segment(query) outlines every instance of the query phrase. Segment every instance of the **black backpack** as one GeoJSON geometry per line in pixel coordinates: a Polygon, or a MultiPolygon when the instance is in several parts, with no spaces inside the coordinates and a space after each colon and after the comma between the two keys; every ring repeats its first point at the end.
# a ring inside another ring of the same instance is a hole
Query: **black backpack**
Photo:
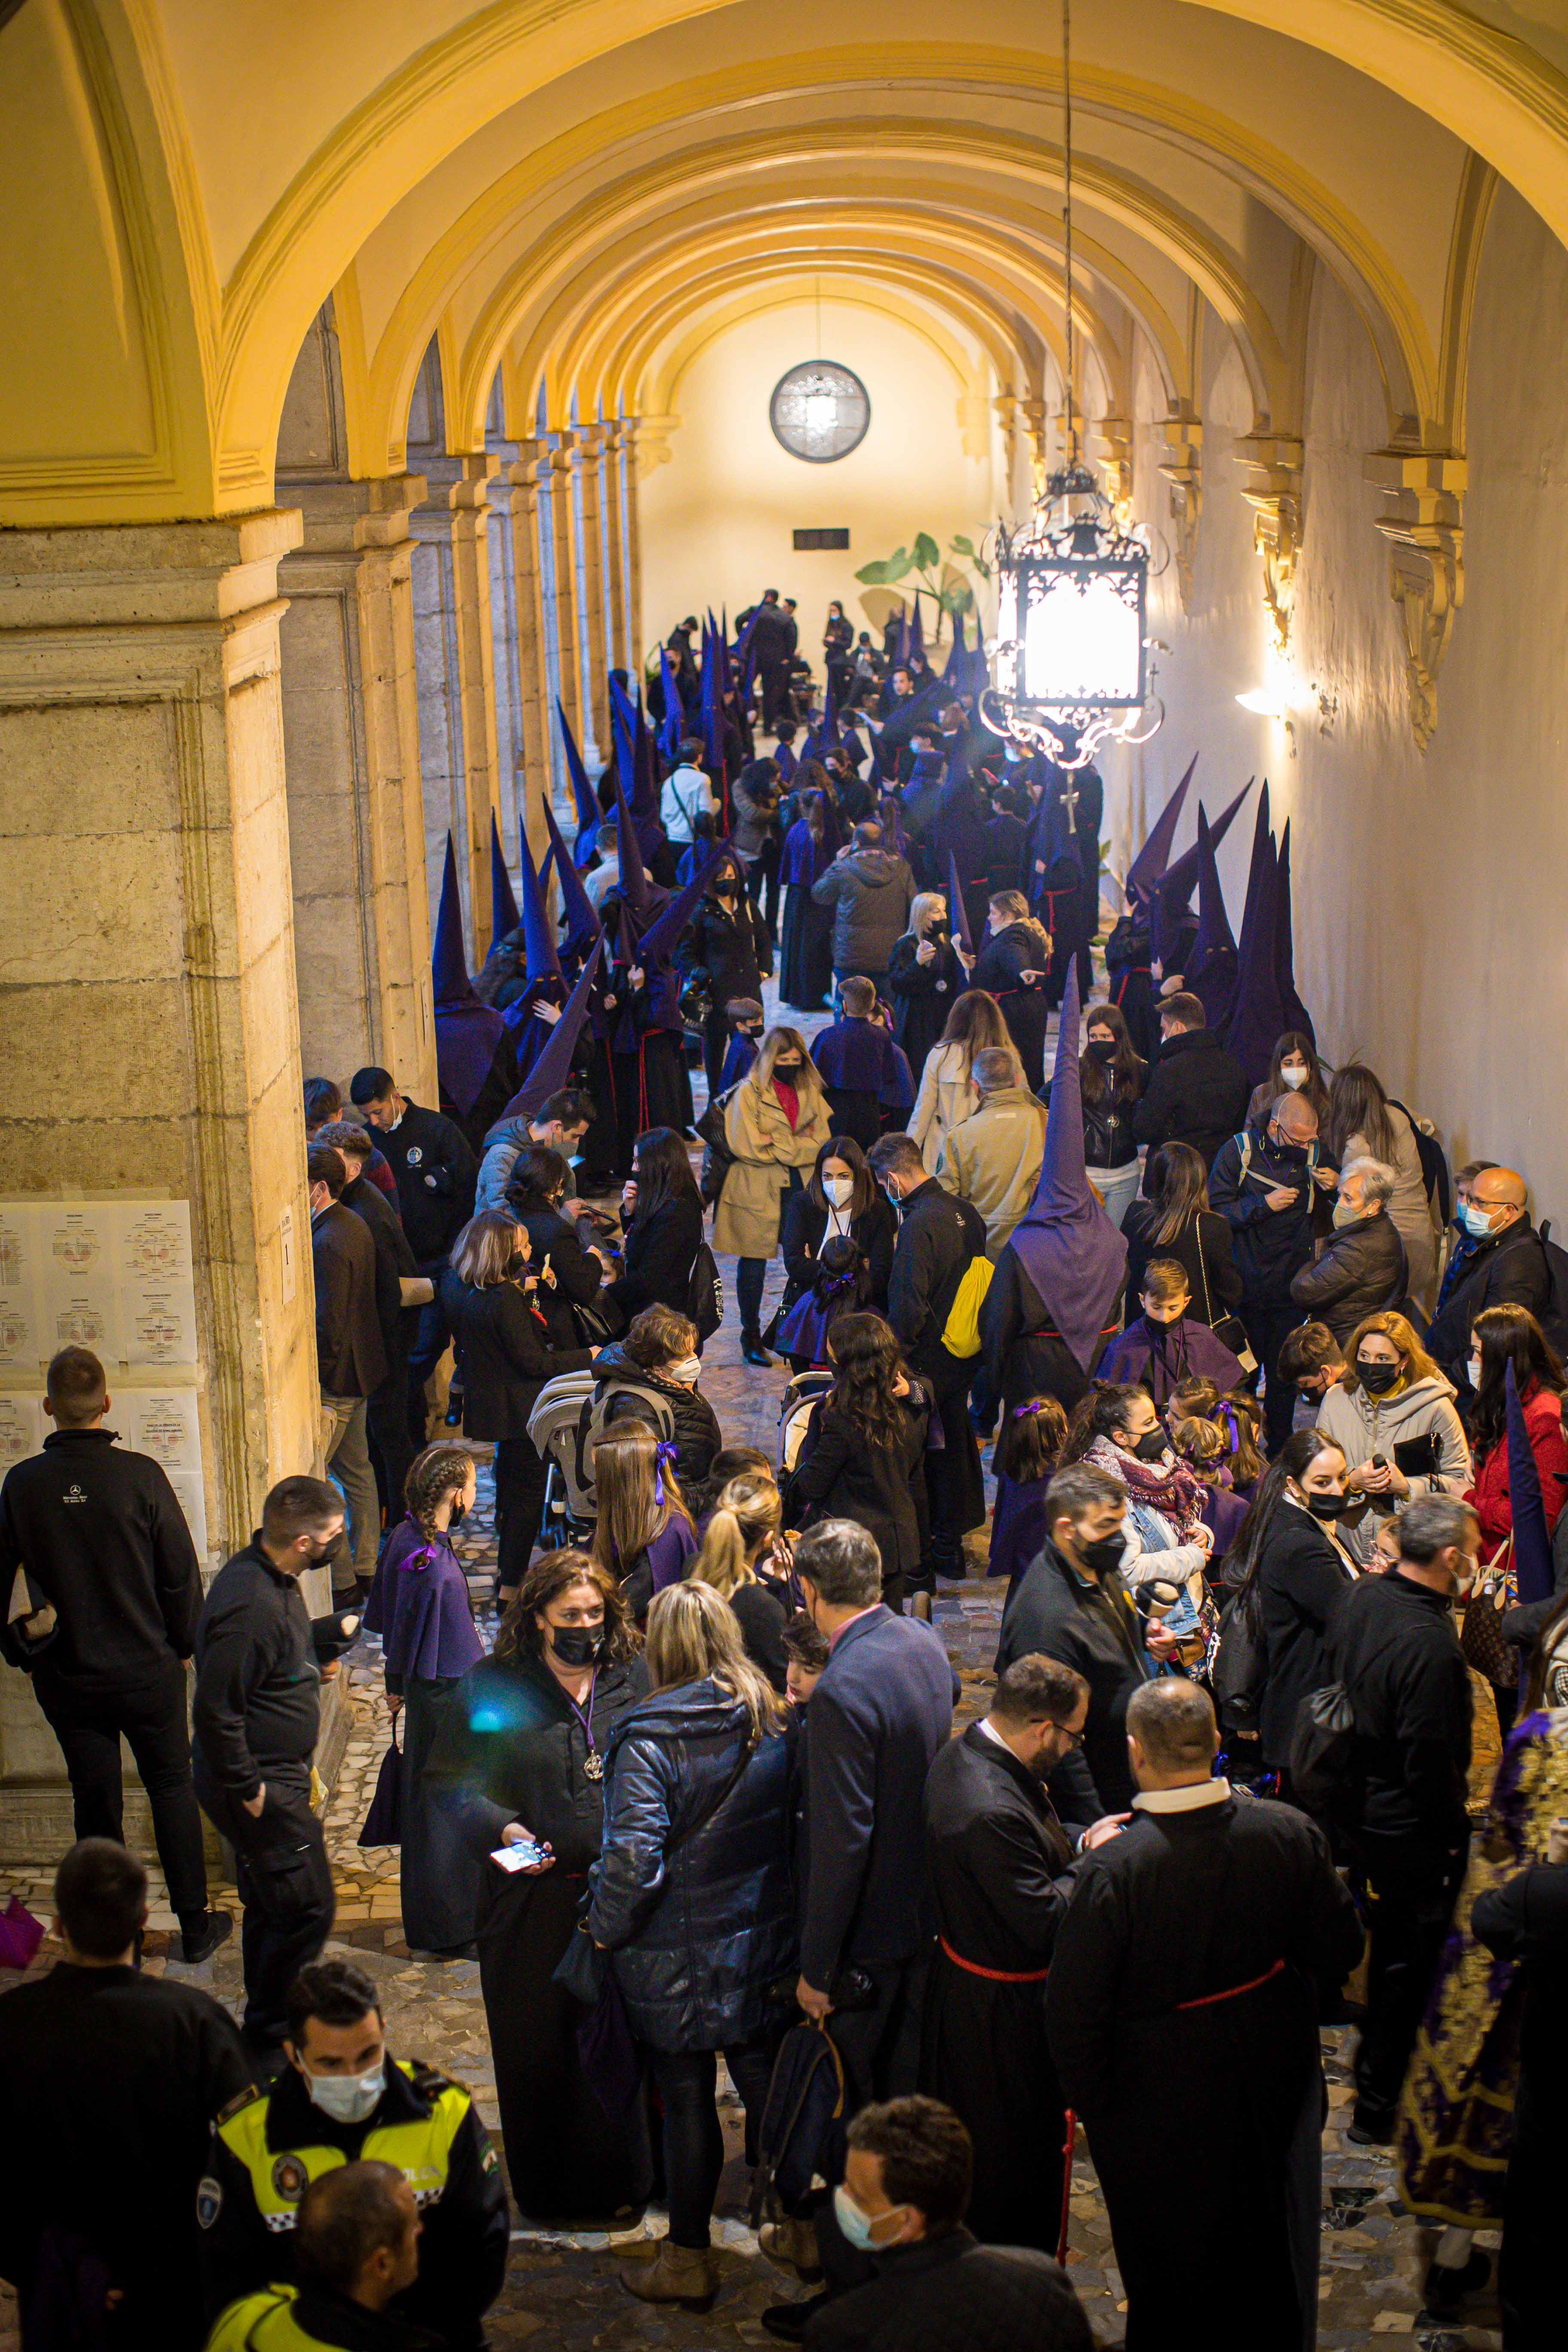
{"type": "Polygon", "coordinates": [[[1300,1701],[1291,1738],[1289,1767],[1293,1801],[1323,1825],[1332,1825],[1341,1817],[1354,1791],[1356,1736],[1352,1701],[1344,1683],[1336,1681],[1310,1693],[1300,1701]]]}
{"type": "Polygon", "coordinates": [[[700,1181],[700,1194],[706,1207],[716,1205],[735,1157],[727,1144],[726,1116],[728,1105],[737,1088],[733,1087],[709,1105],[696,1123],[696,1130],[704,1146],[700,1181]]]}
{"type": "Polygon", "coordinates": [[[1562,1356],[1568,1348],[1568,1252],[1551,1239],[1551,1221],[1543,1221],[1538,1229],[1538,1238],[1545,1259],[1549,1284],[1549,1297],[1538,1317],[1542,1331],[1555,1352],[1562,1356]]]}
{"type": "Polygon", "coordinates": [[[1227,1734],[1257,1736],[1267,1673],[1267,1653],[1252,1594],[1235,1594],[1222,1607],[1212,1680],[1213,1694],[1223,1728],[1227,1734]]]}
{"type": "Polygon", "coordinates": [[[714,1255],[707,1242],[703,1241],[699,1245],[692,1267],[685,1311],[697,1328],[700,1341],[705,1341],[718,1330],[723,1319],[724,1296],[722,1282],[714,1255]]]}
{"type": "Polygon", "coordinates": [[[752,2179],[751,2205],[752,2227],[756,2228],[767,2213],[794,2213],[814,2189],[840,2178],[846,2144],[847,2100],[843,2064],[827,2028],[822,2023],[803,2021],[784,2033],[773,2070],[758,2132],[759,2160],[752,2179]]]}

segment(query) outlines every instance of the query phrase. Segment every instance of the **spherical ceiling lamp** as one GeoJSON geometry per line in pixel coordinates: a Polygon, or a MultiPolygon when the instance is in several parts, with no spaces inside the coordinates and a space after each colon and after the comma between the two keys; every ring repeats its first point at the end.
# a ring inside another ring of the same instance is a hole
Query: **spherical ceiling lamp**
{"type": "Polygon", "coordinates": [[[870,403],[865,386],[852,371],[839,363],[819,360],[793,366],[776,383],[770,401],[770,422],[775,437],[789,453],[806,463],[830,463],[850,454],[865,437],[870,420],[870,403]]]}

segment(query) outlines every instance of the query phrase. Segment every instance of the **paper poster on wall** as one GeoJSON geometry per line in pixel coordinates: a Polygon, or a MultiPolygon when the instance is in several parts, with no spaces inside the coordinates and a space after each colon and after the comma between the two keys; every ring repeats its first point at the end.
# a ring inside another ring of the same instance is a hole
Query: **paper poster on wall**
{"type": "Polygon", "coordinates": [[[194,1388],[124,1389],[115,1398],[111,1417],[121,1444],[157,1461],[166,1473],[186,1518],[199,1556],[206,1554],[206,1530],[197,1393],[194,1388]]]}
{"type": "Polygon", "coordinates": [[[132,1366],[195,1365],[196,1359],[196,1324],[189,1205],[188,1202],[119,1202],[114,1214],[120,1276],[121,1326],[126,1360],[132,1366]]]}
{"type": "Polygon", "coordinates": [[[16,1463],[40,1451],[48,1426],[42,1412],[42,1398],[19,1392],[0,1392],[0,1476],[16,1463]]]}
{"type": "Polygon", "coordinates": [[[44,1343],[37,1281],[37,1211],[35,1202],[0,1202],[0,1372],[14,1371],[32,1372],[49,1351],[44,1343]]]}
{"type": "Polygon", "coordinates": [[[89,1349],[107,1362],[120,1361],[124,1355],[116,1262],[117,1219],[114,1203],[103,1202],[44,1202],[37,1207],[38,1286],[45,1356],[73,1343],[89,1349]]]}

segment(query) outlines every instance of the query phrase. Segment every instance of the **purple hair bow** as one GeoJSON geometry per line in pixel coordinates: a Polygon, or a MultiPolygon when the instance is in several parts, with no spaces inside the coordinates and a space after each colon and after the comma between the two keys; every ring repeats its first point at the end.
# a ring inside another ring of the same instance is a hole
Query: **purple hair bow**
{"type": "Polygon", "coordinates": [[[655,1502],[662,1508],[666,1501],[664,1473],[667,1464],[672,1467],[678,1458],[679,1447],[673,1441],[660,1441],[656,1444],[656,1466],[655,1502]]]}

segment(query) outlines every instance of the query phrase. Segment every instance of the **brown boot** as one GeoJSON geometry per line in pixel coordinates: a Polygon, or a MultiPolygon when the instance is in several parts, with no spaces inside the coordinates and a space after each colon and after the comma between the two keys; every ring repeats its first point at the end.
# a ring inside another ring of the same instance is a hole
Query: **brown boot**
{"type": "Polygon", "coordinates": [[[780,2265],[792,2269],[802,2280],[811,2284],[821,2280],[823,2273],[817,2238],[814,2224],[807,2220],[789,2217],[763,2224],[759,2232],[759,2244],[763,2254],[780,2265]]]}
{"type": "Polygon", "coordinates": [[[667,2237],[658,2242],[655,2261],[621,2270],[619,2276],[624,2289],[642,2301],[675,2304],[694,2311],[706,2313],[715,2299],[720,2283],[716,2257],[710,2248],[694,2249],[676,2245],[667,2237]]]}

